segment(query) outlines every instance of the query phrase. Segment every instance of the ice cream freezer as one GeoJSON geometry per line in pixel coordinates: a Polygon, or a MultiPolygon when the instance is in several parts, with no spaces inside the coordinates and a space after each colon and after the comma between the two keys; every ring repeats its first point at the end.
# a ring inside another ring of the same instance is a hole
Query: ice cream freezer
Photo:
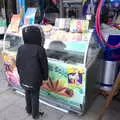
{"type": "MultiPolygon", "coordinates": [[[[45,102],[57,107],[70,111],[73,111],[82,114],[86,111],[93,100],[94,97],[96,93],[97,88],[96,84],[99,79],[99,69],[101,65],[100,63],[100,59],[102,54],[101,50],[97,45],[94,39],[95,39],[93,33],[91,32],[88,39],[86,40],[76,42],[74,41],[54,40],[46,39],[45,44],[46,52],[48,57],[49,69],[49,83],[44,84],[41,88],[40,94],[40,99],[45,102]]],[[[19,75],[18,75],[15,63],[16,55],[18,47],[22,44],[23,44],[23,41],[21,35],[14,34],[10,33],[9,33],[5,35],[3,43],[3,51],[2,53],[4,61],[5,70],[7,78],[9,85],[18,90],[23,91],[20,85],[19,75]]]]}

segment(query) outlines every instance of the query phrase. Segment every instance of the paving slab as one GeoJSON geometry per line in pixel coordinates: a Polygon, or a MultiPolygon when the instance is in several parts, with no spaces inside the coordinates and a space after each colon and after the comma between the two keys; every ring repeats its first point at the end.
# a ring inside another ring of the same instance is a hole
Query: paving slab
{"type": "Polygon", "coordinates": [[[5,109],[0,113],[0,117],[1,115],[3,119],[8,120],[22,120],[28,116],[23,110],[23,109],[16,105],[12,104],[12,105],[5,109]]]}
{"type": "Polygon", "coordinates": [[[81,117],[76,114],[75,114],[69,113],[71,114],[66,114],[63,116],[64,117],[60,119],[62,120],[82,120],[81,117]]]}

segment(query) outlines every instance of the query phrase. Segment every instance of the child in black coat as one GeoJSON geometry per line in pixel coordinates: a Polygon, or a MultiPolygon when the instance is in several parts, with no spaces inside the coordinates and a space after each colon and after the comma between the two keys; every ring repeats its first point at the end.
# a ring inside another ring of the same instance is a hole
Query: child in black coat
{"type": "Polygon", "coordinates": [[[16,59],[16,64],[20,78],[20,83],[22,87],[23,87],[25,91],[26,105],[26,109],[27,113],[32,114],[32,115],[34,119],[39,118],[39,116],[44,114],[43,112],[39,112],[39,95],[40,87],[42,84],[43,80],[48,80],[48,64],[47,57],[45,51],[44,47],[43,49],[44,35],[42,29],[37,25],[28,25],[24,27],[23,26],[22,32],[24,43],[18,50],[17,56],[16,59]]]}

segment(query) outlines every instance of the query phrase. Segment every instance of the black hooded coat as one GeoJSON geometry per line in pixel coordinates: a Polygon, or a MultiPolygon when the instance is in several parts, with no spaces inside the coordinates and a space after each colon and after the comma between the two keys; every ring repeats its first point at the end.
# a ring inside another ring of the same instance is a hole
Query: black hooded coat
{"type": "Polygon", "coordinates": [[[30,26],[24,27],[22,31],[24,43],[18,50],[17,56],[16,59],[16,64],[20,78],[20,82],[22,86],[37,88],[41,86],[43,80],[47,80],[48,78],[48,66],[47,57],[45,51],[45,50],[42,46],[42,44],[44,37],[42,32],[40,28],[36,26],[32,25],[30,26]]]}

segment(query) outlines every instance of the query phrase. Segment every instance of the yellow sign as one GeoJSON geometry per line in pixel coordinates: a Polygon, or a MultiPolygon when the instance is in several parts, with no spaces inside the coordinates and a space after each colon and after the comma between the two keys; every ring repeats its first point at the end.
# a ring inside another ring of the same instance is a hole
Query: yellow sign
{"type": "Polygon", "coordinates": [[[20,22],[21,18],[20,20],[20,15],[13,15],[11,19],[11,22],[9,26],[8,25],[8,30],[6,31],[11,32],[13,32],[18,33],[19,31],[19,26],[20,22]]]}

